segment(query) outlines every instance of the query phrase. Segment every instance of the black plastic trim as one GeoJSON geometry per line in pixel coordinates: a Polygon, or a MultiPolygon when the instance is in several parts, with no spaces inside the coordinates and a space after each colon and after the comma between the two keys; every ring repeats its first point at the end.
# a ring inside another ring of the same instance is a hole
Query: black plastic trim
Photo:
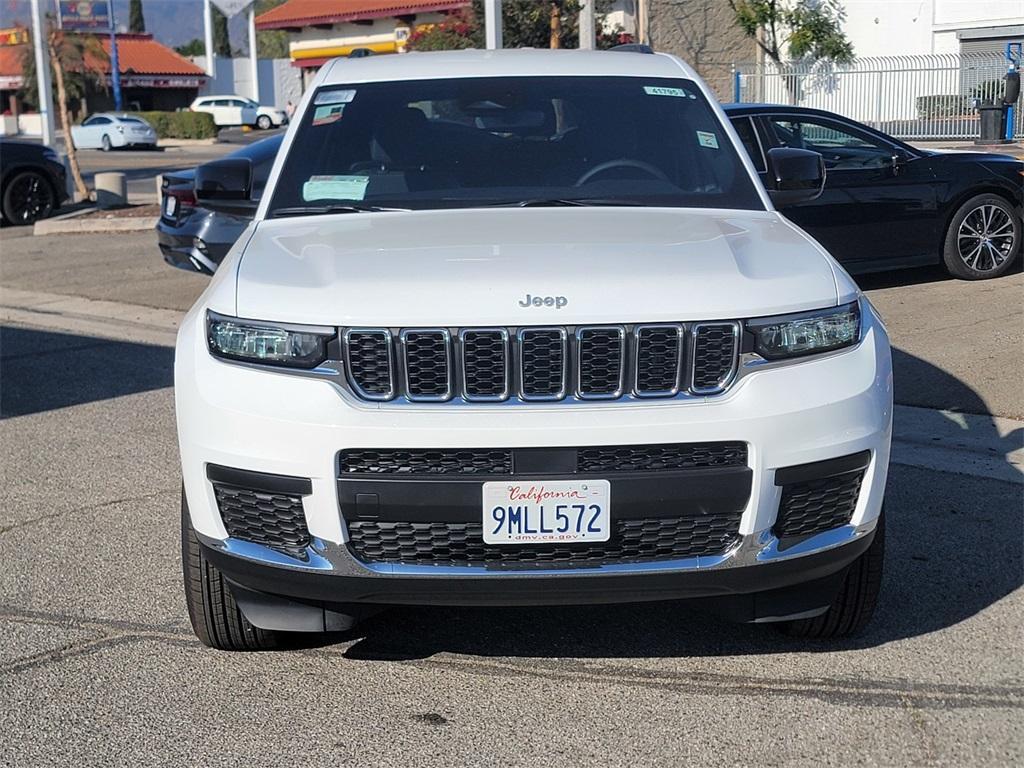
{"type": "Polygon", "coordinates": [[[867,450],[858,453],[832,459],[777,469],[775,473],[775,486],[782,486],[822,479],[833,476],[862,471],[870,464],[871,452],[867,450]]]}
{"type": "Polygon", "coordinates": [[[212,464],[206,464],[206,477],[214,482],[265,492],[298,495],[310,495],[312,491],[311,480],[307,478],[295,477],[244,470],[212,464]]]}

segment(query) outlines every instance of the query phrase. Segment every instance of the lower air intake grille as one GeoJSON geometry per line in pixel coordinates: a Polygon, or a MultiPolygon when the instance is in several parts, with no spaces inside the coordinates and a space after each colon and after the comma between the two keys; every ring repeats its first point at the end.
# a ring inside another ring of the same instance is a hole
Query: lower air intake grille
{"type": "Polygon", "coordinates": [[[738,539],[739,514],[733,513],[692,518],[656,518],[614,521],[611,540],[599,544],[498,546],[485,544],[482,538],[482,526],[478,523],[429,523],[354,521],[349,523],[350,546],[355,556],[364,562],[448,565],[498,565],[530,567],[556,566],[567,567],[669,560],[725,553],[738,539]]]}
{"type": "Polygon", "coordinates": [[[512,473],[512,449],[398,449],[380,449],[376,450],[347,450],[340,453],[340,472],[342,476],[356,474],[403,475],[465,475],[470,474],[507,475],[512,473]]]}
{"type": "Polygon", "coordinates": [[[810,481],[783,486],[779,513],[773,532],[779,539],[817,534],[848,524],[856,507],[864,471],[859,471],[810,481]]]}
{"type": "Polygon", "coordinates": [[[300,496],[247,489],[215,482],[213,486],[219,510],[227,532],[230,537],[259,544],[292,554],[304,551],[310,540],[300,496]]]}
{"type": "Polygon", "coordinates": [[[583,473],[653,471],[732,466],[745,466],[747,462],[747,448],[744,442],[616,446],[583,448],[579,450],[577,471],[583,473]]]}

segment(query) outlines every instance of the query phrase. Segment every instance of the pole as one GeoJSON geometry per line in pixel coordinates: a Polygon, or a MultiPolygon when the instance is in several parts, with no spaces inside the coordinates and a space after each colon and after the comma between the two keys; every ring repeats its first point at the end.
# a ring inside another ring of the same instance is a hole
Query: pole
{"type": "Polygon", "coordinates": [[[123,107],[123,103],[119,69],[118,50],[116,35],[116,24],[114,14],[114,4],[112,1],[109,5],[110,33],[111,54],[110,58],[111,68],[111,79],[115,105],[115,111],[120,112],[123,107]]]}
{"type": "Polygon", "coordinates": [[[485,18],[485,40],[487,49],[501,49],[503,45],[502,27],[501,0],[484,0],[485,18]]]}
{"type": "Polygon", "coordinates": [[[637,42],[643,44],[649,44],[648,23],[648,0],[637,0],[637,18],[636,22],[637,28],[637,42]]]}
{"type": "Polygon", "coordinates": [[[256,103],[260,103],[259,76],[257,41],[255,23],[255,2],[249,6],[248,13],[248,33],[250,57],[251,76],[252,88],[252,98],[256,103]]]}
{"type": "Polygon", "coordinates": [[[34,56],[36,69],[40,119],[43,145],[53,146],[55,138],[55,130],[49,57],[45,52],[47,32],[43,22],[40,0],[31,0],[31,9],[33,29],[34,56]]]}
{"type": "Polygon", "coordinates": [[[215,66],[213,44],[212,9],[210,0],[204,0],[204,37],[207,75],[214,79],[215,76],[215,66]]]}
{"type": "Polygon", "coordinates": [[[595,0],[580,0],[579,9],[579,49],[593,50],[596,46],[596,41],[594,7],[595,0]]]}

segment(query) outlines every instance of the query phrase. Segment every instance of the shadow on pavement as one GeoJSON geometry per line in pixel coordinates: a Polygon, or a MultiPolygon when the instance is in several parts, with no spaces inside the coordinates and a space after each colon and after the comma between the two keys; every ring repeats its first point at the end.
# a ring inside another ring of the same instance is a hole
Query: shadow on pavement
{"type": "Polygon", "coordinates": [[[29,414],[173,386],[173,348],[115,341],[109,339],[3,325],[0,329],[0,419],[29,414]]]}

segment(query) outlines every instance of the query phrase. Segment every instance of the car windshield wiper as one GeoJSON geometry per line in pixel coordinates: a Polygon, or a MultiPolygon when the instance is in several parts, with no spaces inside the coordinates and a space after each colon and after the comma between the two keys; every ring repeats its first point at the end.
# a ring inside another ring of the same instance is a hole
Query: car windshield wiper
{"type": "Polygon", "coordinates": [[[388,207],[355,203],[313,206],[297,206],[274,209],[272,216],[280,217],[345,213],[380,212],[397,211],[410,211],[410,208],[388,207]]]}
{"type": "Polygon", "coordinates": [[[496,203],[487,207],[578,207],[601,206],[643,206],[643,203],[635,201],[616,199],[590,198],[537,198],[510,202],[496,203]]]}

